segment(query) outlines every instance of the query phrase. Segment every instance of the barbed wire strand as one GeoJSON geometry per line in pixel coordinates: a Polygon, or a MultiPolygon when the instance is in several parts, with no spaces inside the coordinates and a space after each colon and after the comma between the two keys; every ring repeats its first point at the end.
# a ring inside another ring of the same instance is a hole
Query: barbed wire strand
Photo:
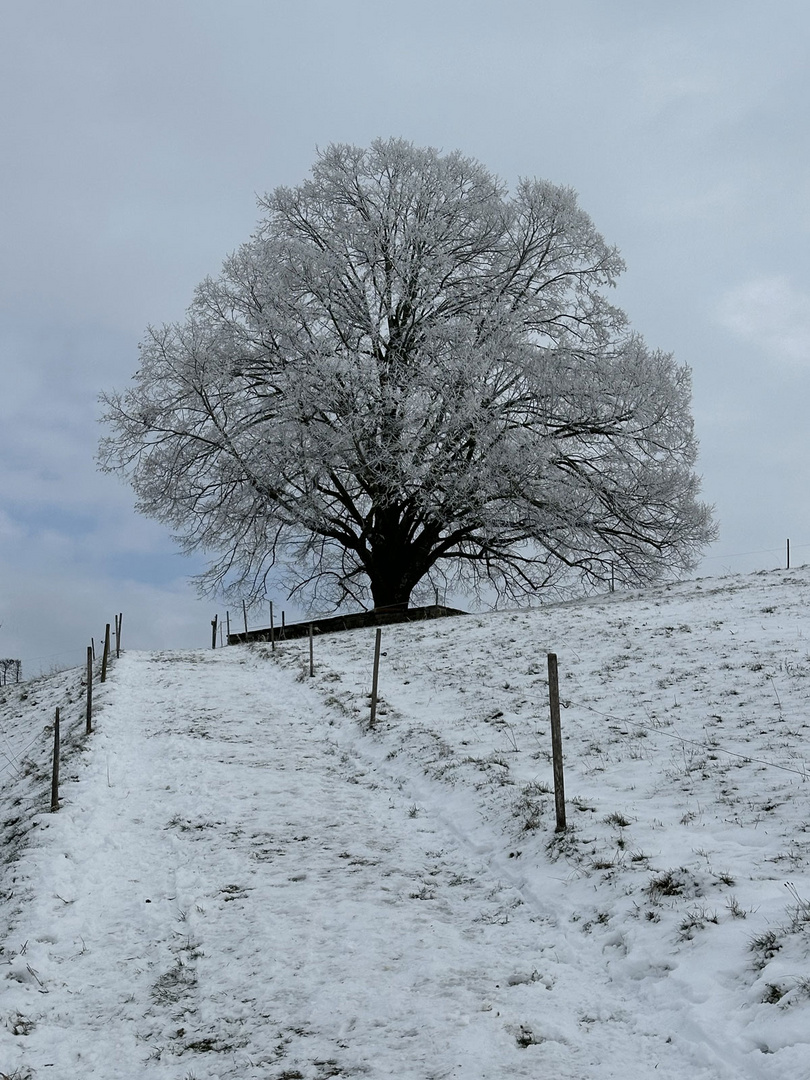
{"type": "MultiPolygon", "coordinates": [[[[0,777],[12,767],[19,773],[23,757],[40,739],[44,737],[45,731],[41,732],[37,735],[19,751],[14,750],[4,728],[0,728],[0,733],[6,744],[8,754],[0,750],[0,757],[5,758],[7,763],[0,768],[0,777]]],[[[23,685],[21,684],[9,684],[12,685],[23,685]]]]}
{"type": "Polygon", "coordinates": [[[7,752],[2,754],[7,760],[16,759],[17,756],[14,750],[10,739],[6,730],[5,725],[0,726],[0,733],[7,752]]]}
{"type": "MultiPolygon", "coordinates": [[[[75,656],[78,650],[72,649],[50,654],[46,654],[39,656],[21,658],[21,663],[31,663],[40,660],[52,660],[60,657],[71,656],[75,656]]],[[[70,666],[82,666],[78,661],[76,664],[70,666]]],[[[57,675],[62,672],[56,672],[57,675]]]]}
{"type": "MultiPolygon", "coordinates": [[[[44,736],[44,732],[41,732],[36,736],[24,747],[18,752],[18,759],[21,757],[44,736]]],[[[6,765],[0,768],[0,776],[10,768],[15,767],[19,772],[20,762],[9,760],[6,765]]]]}
{"type": "Polygon", "coordinates": [[[729,750],[717,745],[711,745],[668,732],[660,728],[650,728],[647,724],[606,713],[580,702],[569,699],[562,703],[567,708],[573,706],[583,709],[614,723],[629,725],[664,736],[683,745],[690,745],[702,749],[706,749],[740,759],[746,762],[756,763],[800,776],[806,782],[810,776],[806,768],[802,770],[796,769],[750,755],[729,750]]]}
{"type": "MultiPolygon", "coordinates": [[[[740,553],[708,555],[703,557],[703,561],[740,558],[754,555],[765,554],[784,555],[786,550],[784,546],[779,548],[761,549],[740,553]]],[[[790,547],[791,553],[810,547],[810,544],[806,543],[795,544],[791,542],[790,547]]],[[[787,569],[783,566],[782,569],[787,569]]],[[[790,568],[795,570],[795,567],[790,568]]]]}

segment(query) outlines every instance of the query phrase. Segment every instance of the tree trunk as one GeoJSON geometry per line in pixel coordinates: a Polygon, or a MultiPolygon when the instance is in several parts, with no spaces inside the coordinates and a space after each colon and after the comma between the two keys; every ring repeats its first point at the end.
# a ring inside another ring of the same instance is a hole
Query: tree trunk
{"type": "Polygon", "coordinates": [[[363,561],[369,580],[375,608],[401,606],[407,609],[413,590],[429,571],[435,561],[434,551],[441,530],[439,526],[423,522],[415,523],[410,512],[394,502],[376,509],[374,517],[374,525],[363,561]]]}
{"type": "Polygon", "coordinates": [[[378,576],[371,579],[371,590],[375,608],[399,606],[407,608],[413,586],[405,581],[402,572],[392,569],[390,576],[378,576]]]}

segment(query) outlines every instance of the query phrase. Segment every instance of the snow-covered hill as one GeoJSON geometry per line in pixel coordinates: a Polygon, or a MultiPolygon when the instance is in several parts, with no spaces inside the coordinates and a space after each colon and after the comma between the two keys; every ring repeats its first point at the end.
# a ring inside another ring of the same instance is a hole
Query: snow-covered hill
{"type": "Polygon", "coordinates": [[[307,641],[194,653],[124,654],[97,695],[97,731],[85,741],[80,673],[71,672],[0,691],[2,811],[6,840],[0,993],[0,1077],[64,1080],[370,1078],[504,1078],[732,1080],[810,1078],[810,621],[810,569],[690,583],[536,610],[460,618],[384,629],[377,729],[367,730],[374,630],[317,639],[315,678],[309,678],[307,641]],[[546,677],[546,652],[559,656],[569,830],[555,835],[546,677]],[[55,704],[67,725],[61,810],[49,815],[48,730],[55,704]]]}

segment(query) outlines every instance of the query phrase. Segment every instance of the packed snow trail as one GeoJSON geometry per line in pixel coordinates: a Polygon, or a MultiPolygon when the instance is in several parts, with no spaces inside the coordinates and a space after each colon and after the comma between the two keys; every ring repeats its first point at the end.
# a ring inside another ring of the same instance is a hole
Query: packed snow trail
{"type": "Polygon", "coordinates": [[[610,975],[610,958],[559,925],[553,879],[545,896],[528,893],[482,836],[480,821],[463,828],[464,798],[382,756],[379,742],[361,734],[294,676],[250,651],[236,648],[215,652],[124,655],[112,671],[98,725],[58,815],[43,815],[39,837],[22,858],[19,881],[28,889],[6,950],[17,944],[3,1007],[15,1023],[0,1034],[0,1073],[41,1080],[138,1080],[156,1075],[171,1080],[239,1080],[352,1076],[406,1080],[453,1077],[469,1080],[555,1075],[563,1080],[664,1077],[717,1080],[741,1075],[712,1051],[706,1031],[694,1032],[700,1055],[656,1025],[654,1014],[639,1018],[610,975]]]}

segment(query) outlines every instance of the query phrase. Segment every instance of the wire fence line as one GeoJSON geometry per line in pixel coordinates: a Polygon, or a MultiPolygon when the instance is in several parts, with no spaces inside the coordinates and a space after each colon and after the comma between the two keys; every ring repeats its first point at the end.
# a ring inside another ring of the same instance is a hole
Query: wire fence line
{"type": "MultiPolygon", "coordinates": [[[[48,696],[51,700],[45,707],[48,711],[48,719],[45,725],[38,728],[34,734],[21,745],[16,745],[6,723],[0,727],[0,737],[2,744],[0,751],[0,758],[4,763],[0,765],[0,778],[11,771],[18,776],[33,765],[36,771],[45,769],[50,751],[50,734],[53,722],[51,702],[55,702],[58,698],[67,696],[76,709],[77,715],[79,710],[78,702],[85,686],[86,675],[83,671],[78,673],[75,684],[72,688],[67,684],[62,686],[60,691],[48,696]],[[28,755],[38,744],[40,748],[32,760],[28,755]]],[[[32,683],[17,684],[2,688],[10,691],[19,690],[27,698],[32,683]]],[[[34,704],[37,718],[43,709],[40,705],[34,704]]],[[[67,717],[68,711],[62,706],[62,712],[67,717]]],[[[48,679],[50,676],[41,676],[39,681],[48,679]]]]}
{"type": "MultiPolygon", "coordinates": [[[[37,661],[52,660],[68,656],[75,657],[76,653],[75,649],[65,650],[60,652],[29,657],[23,657],[21,663],[32,663],[37,661]]],[[[71,666],[80,666],[80,661],[74,665],[68,665],[71,666]]]]}
{"type": "MultiPolygon", "coordinates": [[[[803,760],[800,768],[784,765],[752,754],[731,750],[723,746],[712,736],[707,733],[703,740],[689,738],[681,734],[664,730],[660,724],[653,724],[606,712],[569,697],[559,697],[559,705],[566,710],[575,707],[591,713],[610,723],[630,726],[648,733],[658,734],[684,747],[688,746],[733,758],[748,763],[754,763],[800,777],[806,783],[810,778],[810,770],[803,760]]],[[[375,685],[378,677],[377,665],[379,661],[380,635],[381,632],[378,628],[375,643],[375,661],[373,671],[373,679],[375,685]]],[[[376,688],[373,684],[372,697],[371,729],[374,727],[376,688]]]]}
{"type": "MultiPolygon", "coordinates": [[[[8,753],[0,751],[0,757],[4,758],[6,762],[5,766],[0,767],[0,776],[12,767],[19,773],[23,763],[23,756],[38,742],[43,738],[43,733],[39,732],[23,747],[16,751],[9,746],[8,753]]],[[[4,733],[4,738],[8,744],[7,738],[4,733]]]]}
{"type": "Polygon", "coordinates": [[[26,679],[21,675],[20,681],[30,681],[34,679],[68,670],[74,667],[83,667],[83,662],[81,658],[77,658],[77,652],[74,648],[59,652],[21,658],[20,662],[24,670],[30,670],[31,665],[40,664],[37,672],[26,679]],[[45,664],[49,664],[49,670],[44,669],[45,664]]]}
{"type": "MultiPolygon", "coordinates": [[[[51,773],[51,811],[59,810],[59,770],[63,749],[71,753],[83,743],[82,735],[89,736],[92,731],[94,679],[105,682],[109,666],[120,653],[123,615],[115,615],[113,636],[110,623],[106,624],[102,656],[96,659],[94,641],[86,648],[86,666],[77,666],[68,676],[54,672],[40,676],[35,682],[2,686],[5,695],[0,700],[10,710],[30,699],[28,706],[16,712],[16,719],[20,720],[17,746],[7,723],[0,723],[0,776],[7,785],[17,784],[30,773],[35,788],[46,771],[51,773]],[[43,709],[49,713],[45,726],[40,726],[43,709]],[[51,769],[48,768],[49,743],[52,743],[51,769]]],[[[35,796],[30,784],[25,792],[18,791],[17,803],[35,796]]]]}
{"type": "Polygon", "coordinates": [[[795,567],[792,556],[797,553],[810,551],[810,542],[803,542],[795,543],[787,537],[780,547],[775,547],[725,554],[711,554],[703,556],[698,566],[703,567],[708,563],[725,562],[730,564],[734,560],[750,559],[761,556],[768,555],[779,558],[781,568],[790,569],[795,567]]]}
{"type": "Polygon", "coordinates": [[[793,768],[751,755],[724,748],[710,737],[702,741],[688,738],[682,735],[667,731],[660,727],[603,712],[582,702],[568,699],[560,702],[564,708],[577,707],[599,716],[609,722],[636,727],[648,733],[652,732],[686,746],[692,746],[702,750],[708,749],[715,753],[719,753],[742,760],[747,763],[755,763],[797,775],[804,781],[810,780],[810,773],[804,763],[801,769],[793,768]]]}

